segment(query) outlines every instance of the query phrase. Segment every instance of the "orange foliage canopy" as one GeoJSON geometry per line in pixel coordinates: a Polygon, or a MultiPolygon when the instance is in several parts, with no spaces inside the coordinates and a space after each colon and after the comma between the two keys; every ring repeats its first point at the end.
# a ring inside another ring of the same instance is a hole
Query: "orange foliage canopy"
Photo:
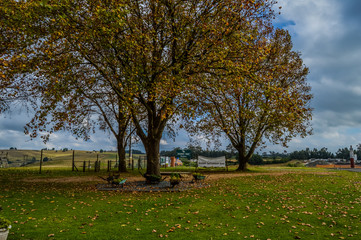
{"type": "Polygon", "coordinates": [[[189,97],[194,95],[198,84],[197,79],[209,76],[221,76],[249,67],[244,64],[248,58],[257,60],[259,54],[256,49],[252,52],[243,52],[246,47],[252,44],[259,28],[267,30],[271,25],[273,0],[258,1],[250,0],[235,1],[231,0],[187,0],[138,0],[46,0],[10,1],[1,0],[3,17],[1,21],[7,25],[4,35],[12,36],[10,43],[12,51],[0,54],[1,61],[7,62],[8,66],[2,67],[0,75],[15,76],[22,81],[22,89],[28,89],[34,97],[37,111],[28,128],[34,137],[41,131],[53,132],[64,129],[70,130],[78,136],[87,136],[90,121],[95,114],[100,117],[100,124],[119,136],[123,136],[130,116],[134,123],[138,135],[144,144],[148,158],[147,174],[159,174],[159,146],[164,130],[172,119],[186,113],[192,113],[193,109],[187,107],[189,97]],[[243,63],[237,66],[234,62],[244,58],[243,63]]]}

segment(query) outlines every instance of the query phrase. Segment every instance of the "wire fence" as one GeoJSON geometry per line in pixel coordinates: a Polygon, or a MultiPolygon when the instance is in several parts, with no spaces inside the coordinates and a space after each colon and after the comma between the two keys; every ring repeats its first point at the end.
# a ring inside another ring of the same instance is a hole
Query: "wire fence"
{"type": "MultiPolygon", "coordinates": [[[[51,167],[52,166],[69,168],[73,171],[85,172],[90,171],[116,171],[119,167],[119,160],[117,152],[106,152],[86,151],[68,150],[70,151],[54,150],[23,150],[12,149],[8,150],[0,150],[0,168],[6,168],[29,167],[40,166],[40,173],[43,166],[51,167]]],[[[131,158],[128,155],[126,159],[126,167],[129,169],[146,169],[147,165],[146,160],[146,156],[138,154],[131,158]]]]}
{"type": "MultiPolygon", "coordinates": [[[[101,160],[89,161],[91,160],[85,161],[74,161],[76,160],[72,161],[72,171],[83,171],[81,172],[92,171],[99,172],[100,170],[115,171],[119,169],[119,161],[117,160],[101,160]]],[[[147,160],[146,156],[140,156],[133,158],[129,158],[129,156],[126,160],[126,167],[133,170],[136,169],[146,169],[147,165],[147,160]]]]}
{"type": "MultiPolygon", "coordinates": [[[[0,168],[21,167],[30,167],[39,166],[40,173],[43,166],[51,167],[52,166],[70,168],[71,171],[84,172],[95,171],[93,172],[106,171],[118,171],[119,167],[119,159],[116,152],[107,152],[85,151],[71,150],[67,151],[55,150],[0,150],[0,168]]],[[[147,167],[147,157],[143,154],[138,154],[130,158],[128,154],[125,161],[127,169],[136,170],[145,170],[147,167]]],[[[172,165],[169,157],[161,157],[160,161],[161,167],[172,167],[172,165]]],[[[177,160],[173,167],[178,165],[177,162],[181,163],[180,165],[197,167],[197,162],[192,162],[192,164],[185,164],[190,161],[181,162],[177,160]]],[[[238,161],[230,161],[226,160],[226,166],[237,165],[238,161]]]]}

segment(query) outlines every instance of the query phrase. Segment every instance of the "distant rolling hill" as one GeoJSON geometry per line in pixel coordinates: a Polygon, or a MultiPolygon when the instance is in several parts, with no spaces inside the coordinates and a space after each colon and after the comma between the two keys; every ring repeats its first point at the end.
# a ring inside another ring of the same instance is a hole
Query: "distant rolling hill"
{"type": "MultiPolygon", "coordinates": [[[[9,150],[0,150],[0,157],[7,157],[8,161],[10,167],[14,167],[38,165],[40,161],[41,154],[41,150],[18,150],[13,149],[9,150]]],[[[43,166],[62,167],[71,167],[73,152],[72,150],[65,151],[59,150],[43,150],[43,159],[45,159],[43,166]]],[[[99,151],[87,151],[75,150],[74,153],[75,161],[78,162],[89,161],[93,162],[98,159],[102,161],[110,160],[115,161],[117,152],[104,152],[100,153],[99,151]]]]}

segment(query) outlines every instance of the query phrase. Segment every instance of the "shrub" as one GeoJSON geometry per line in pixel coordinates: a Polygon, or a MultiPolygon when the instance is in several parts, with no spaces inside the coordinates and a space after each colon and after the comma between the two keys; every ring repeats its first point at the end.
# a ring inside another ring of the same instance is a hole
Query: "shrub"
{"type": "Polygon", "coordinates": [[[180,175],[177,173],[172,173],[170,179],[171,180],[180,180],[180,175]]]}
{"type": "Polygon", "coordinates": [[[112,182],[117,183],[119,183],[123,181],[123,180],[127,180],[124,178],[120,178],[112,180],[112,182]]]}
{"type": "Polygon", "coordinates": [[[156,175],[152,174],[151,175],[145,174],[144,177],[145,177],[147,182],[150,183],[158,183],[162,180],[161,176],[156,175]]]}
{"type": "Polygon", "coordinates": [[[10,229],[11,227],[11,222],[7,219],[1,216],[0,217],[0,229],[10,229]]]}
{"type": "Polygon", "coordinates": [[[297,163],[288,163],[287,166],[290,167],[301,167],[304,165],[300,162],[295,162],[297,163]]]}
{"type": "Polygon", "coordinates": [[[197,167],[197,163],[189,160],[187,159],[181,159],[182,162],[184,166],[193,167],[197,167]]]}

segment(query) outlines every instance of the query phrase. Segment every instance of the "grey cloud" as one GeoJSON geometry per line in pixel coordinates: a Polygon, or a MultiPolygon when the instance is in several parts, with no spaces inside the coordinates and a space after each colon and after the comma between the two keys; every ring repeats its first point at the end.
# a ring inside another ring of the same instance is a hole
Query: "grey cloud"
{"type": "Polygon", "coordinates": [[[310,71],[308,78],[314,97],[311,105],[314,109],[313,120],[314,135],[304,139],[296,138],[290,144],[290,148],[297,149],[305,147],[328,147],[336,151],[340,147],[359,143],[361,122],[361,13],[361,1],[357,0],[340,1],[336,0],[280,0],[279,4],[283,7],[280,22],[288,22],[293,21],[295,25],[288,25],[284,27],[290,31],[294,44],[294,49],[301,52],[305,64],[309,67],[310,71]]]}
{"type": "Polygon", "coordinates": [[[7,117],[0,120],[0,129],[3,129],[16,131],[23,132],[24,130],[24,126],[26,123],[23,116],[19,115],[18,117],[13,117],[15,116],[9,117],[7,117]]]}
{"type": "Polygon", "coordinates": [[[355,0],[350,0],[346,1],[343,1],[343,5],[341,10],[344,21],[348,24],[349,27],[353,27],[357,28],[361,27],[359,25],[361,22],[361,1],[355,0]]]}

